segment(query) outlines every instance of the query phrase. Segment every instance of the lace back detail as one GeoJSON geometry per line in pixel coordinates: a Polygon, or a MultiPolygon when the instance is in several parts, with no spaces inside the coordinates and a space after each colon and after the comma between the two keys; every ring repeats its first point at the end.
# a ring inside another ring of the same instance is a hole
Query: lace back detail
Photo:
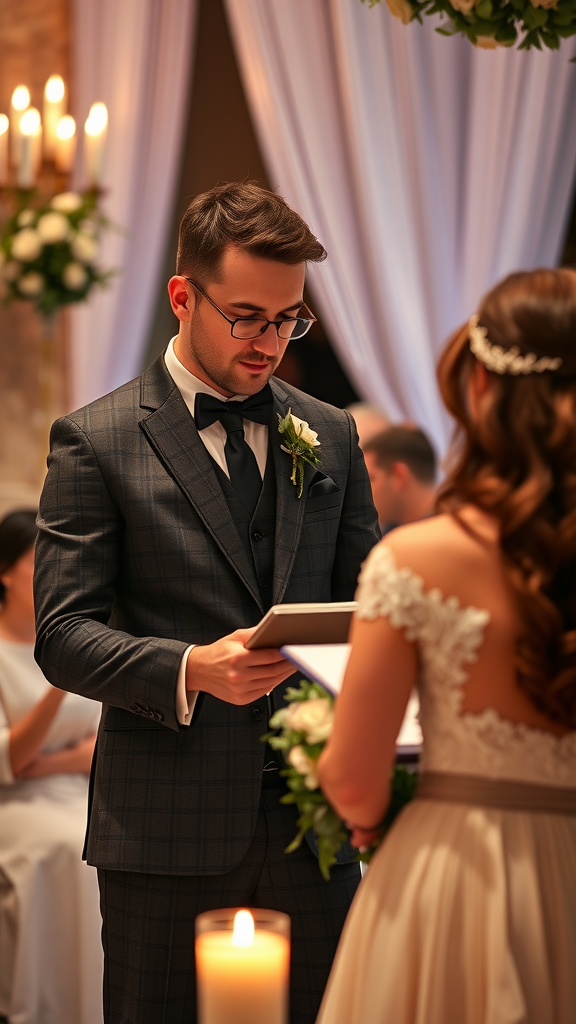
{"type": "Polygon", "coordinates": [[[419,680],[420,718],[424,739],[422,765],[426,770],[470,774],[564,786],[576,787],[576,731],[559,738],[550,732],[505,720],[496,710],[489,708],[479,713],[462,713],[468,665],[476,661],[490,617],[488,611],[470,606],[463,608],[455,595],[445,598],[437,587],[425,592],[422,578],[408,567],[397,568],[391,549],[385,543],[374,547],[363,565],[357,591],[357,618],[373,620],[380,616],[388,618],[392,627],[403,630],[407,641],[417,643],[422,674],[419,680]]]}

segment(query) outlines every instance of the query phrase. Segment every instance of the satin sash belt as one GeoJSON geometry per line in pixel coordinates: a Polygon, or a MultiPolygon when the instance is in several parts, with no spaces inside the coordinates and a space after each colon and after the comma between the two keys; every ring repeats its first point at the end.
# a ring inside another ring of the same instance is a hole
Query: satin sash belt
{"type": "Polygon", "coordinates": [[[478,776],[429,771],[423,772],[419,779],[416,798],[468,804],[506,810],[572,815],[576,815],[576,788],[567,788],[505,780],[494,779],[478,776]]]}

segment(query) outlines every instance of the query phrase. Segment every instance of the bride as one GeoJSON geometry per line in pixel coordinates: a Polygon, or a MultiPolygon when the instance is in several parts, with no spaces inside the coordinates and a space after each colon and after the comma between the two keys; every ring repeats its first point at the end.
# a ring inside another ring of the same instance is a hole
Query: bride
{"type": "Polygon", "coordinates": [[[576,273],[563,269],[513,274],[486,295],[476,315],[448,343],[438,368],[442,396],[460,429],[449,472],[439,496],[437,517],[393,531],[371,552],[361,572],[349,667],[337,707],[334,731],[319,764],[319,783],[332,804],[353,827],[353,841],[364,846],[374,838],[389,800],[388,781],[395,754],[395,740],[413,686],[419,687],[424,743],[418,796],[402,813],[374,857],[348,917],[317,1024],[575,1024],[576,1003],[576,273]]]}

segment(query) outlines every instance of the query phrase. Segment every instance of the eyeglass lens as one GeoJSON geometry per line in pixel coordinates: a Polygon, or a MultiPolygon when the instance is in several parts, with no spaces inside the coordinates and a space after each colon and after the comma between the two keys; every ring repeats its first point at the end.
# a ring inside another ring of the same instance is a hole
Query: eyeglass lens
{"type": "MultiPolygon", "coordinates": [[[[232,330],[233,337],[245,340],[254,340],[264,333],[268,325],[268,321],[262,318],[245,319],[235,320],[232,330]]],[[[311,321],[303,318],[293,318],[279,324],[278,329],[278,337],[283,340],[297,339],[306,334],[311,325],[311,321]]]]}

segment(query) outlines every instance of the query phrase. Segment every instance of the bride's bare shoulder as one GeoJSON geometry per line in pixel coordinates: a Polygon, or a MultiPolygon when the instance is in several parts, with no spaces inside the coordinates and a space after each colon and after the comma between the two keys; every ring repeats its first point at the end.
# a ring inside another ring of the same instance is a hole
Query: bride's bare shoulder
{"type": "Polygon", "coordinates": [[[426,588],[436,586],[446,593],[459,591],[462,581],[486,567],[488,563],[498,563],[500,558],[497,523],[492,519],[474,508],[464,508],[457,518],[450,514],[441,514],[395,529],[384,538],[382,544],[389,548],[398,568],[407,567],[422,577],[426,588]]]}

